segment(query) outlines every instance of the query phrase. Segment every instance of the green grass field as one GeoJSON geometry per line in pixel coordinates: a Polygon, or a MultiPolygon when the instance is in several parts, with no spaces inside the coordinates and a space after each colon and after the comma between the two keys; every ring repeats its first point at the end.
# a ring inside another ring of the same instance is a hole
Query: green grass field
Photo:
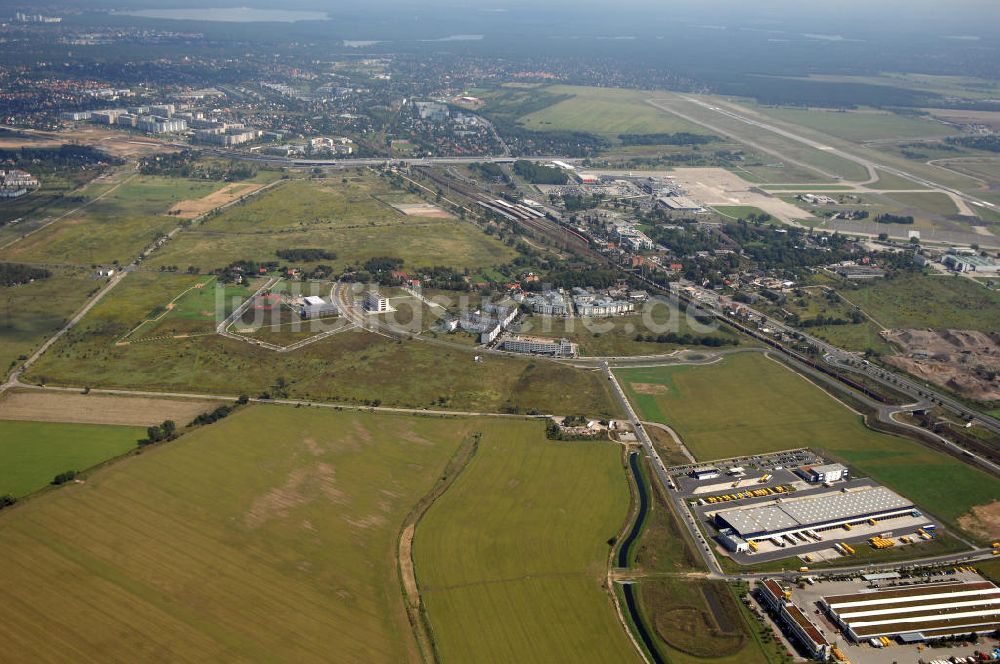
{"type": "Polygon", "coordinates": [[[558,443],[545,440],[542,423],[497,422],[484,427],[477,455],[443,496],[430,509],[417,526],[414,549],[417,579],[442,662],[619,662],[640,661],[615,615],[611,599],[602,588],[609,552],[608,538],[616,536],[627,516],[629,496],[619,447],[602,443],[558,443]]]}
{"type": "Polygon", "coordinates": [[[185,231],[153,255],[146,264],[153,267],[178,266],[183,270],[192,265],[204,272],[223,267],[236,260],[274,261],[308,268],[322,262],[339,270],[349,265],[360,265],[374,256],[394,256],[404,259],[406,268],[443,266],[474,271],[506,263],[516,256],[514,250],[457,218],[444,219],[402,215],[388,203],[419,202],[417,198],[372,175],[323,180],[299,180],[283,183],[245,203],[231,207],[195,228],[185,231]],[[335,253],[337,258],[312,262],[283,260],[276,255],[278,249],[319,248],[335,253]]]}
{"type": "Polygon", "coordinates": [[[747,206],[714,206],[711,208],[724,217],[731,219],[745,219],[751,214],[759,216],[767,214],[762,210],[754,206],[747,206]]]}
{"type": "Polygon", "coordinates": [[[645,102],[653,93],[636,90],[571,86],[553,86],[541,90],[546,93],[557,95],[573,95],[568,99],[521,117],[519,123],[527,128],[535,130],[562,130],[587,132],[615,140],[619,134],[628,133],[644,134],[685,132],[699,134],[711,133],[699,126],[659,110],[645,102]]]}
{"type": "Polygon", "coordinates": [[[94,183],[81,195],[94,202],[82,210],[50,225],[0,252],[0,258],[16,261],[50,263],[65,263],[88,267],[93,263],[129,262],[146,246],[153,242],[157,233],[164,233],[177,226],[178,219],[164,214],[178,201],[203,197],[223,186],[223,182],[210,182],[155,176],[122,175],[115,176],[121,186],[111,191],[112,184],[105,180],[94,183]]]}
{"type": "MultiPolygon", "coordinates": [[[[991,504],[1000,493],[1000,481],[951,457],[899,437],[877,433],[865,427],[861,419],[804,378],[759,353],[739,353],[713,365],[616,370],[630,397],[644,418],[672,425],[698,460],[709,460],[800,447],[812,447],[823,451],[896,490],[950,525],[957,527],[959,519],[976,506],[991,504]]],[[[973,524],[971,534],[982,537],[973,524]]]]}
{"type": "Polygon", "coordinates": [[[923,118],[898,115],[894,113],[870,110],[846,111],[756,106],[756,110],[776,119],[782,120],[823,132],[836,137],[855,142],[862,142],[874,140],[938,138],[958,134],[955,130],[942,123],[923,118]]]}
{"type": "Polygon", "coordinates": [[[176,280],[176,286],[170,284],[169,288],[177,287],[179,291],[171,301],[155,307],[147,314],[146,322],[133,329],[126,339],[132,342],[155,337],[191,334],[205,334],[214,332],[216,324],[225,318],[243,301],[252,294],[252,289],[242,285],[219,284],[214,276],[192,278],[186,275],[166,274],[156,279],[168,282],[176,280]]]}
{"type": "Polygon", "coordinates": [[[64,487],[0,514],[0,551],[6,562],[0,585],[0,640],[10,661],[62,662],[70,652],[75,661],[403,662],[417,661],[396,570],[395,550],[402,521],[415,502],[429,490],[462,440],[483,423],[477,420],[435,419],[267,406],[252,408],[92,474],[84,484],[64,487]]]}
{"type": "Polygon", "coordinates": [[[958,210],[953,200],[944,194],[933,192],[915,192],[913,193],[894,193],[886,194],[886,197],[899,203],[906,208],[914,208],[929,213],[942,216],[949,216],[958,214],[958,210]]]}
{"type": "Polygon", "coordinates": [[[645,578],[639,584],[638,596],[646,622],[651,627],[661,652],[674,664],[695,664],[707,662],[722,664],[767,664],[770,660],[755,639],[753,632],[759,628],[756,622],[748,620],[727,584],[679,577],[645,578]]]}
{"type": "MultiPolygon", "coordinates": [[[[447,349],[417,340],[395,341],[371,333],[355,330],[338,334],[288,354],[280,354],[213,334],[118,345],[123,336],[190,286],[205,280],[204,276],[137,272],[130,274],[75,327],[39,360],[25,380],[66,385],[227,394],[271,392],[280,377],[285,380],[289,397],[314,400],[361,403],[380,400],[381,405],[497,412],[501,410],[537,411],[562,414],[582,412],[595,416],[618,417],[619,409],[601,375],[541,359],[490,356],[485,362],[474,363],[475,349],[447,349]]],[[[153,336],[183,322],[165,318],[161,326],[147,333],[153,336]]],[[[199,326],[206,326],[206,321],[192,321],[199,326]]],[[[141,328],[139,340],[148,334],[141,328]]]]}
{"type": "Polygon", "coordinates": [[[843,290],[843,295],[888,328],[943,328],[976,330],[987,332],[1000,330],[1000,292],[989,290],[967,279],[955,276],[929,276],[914,274],[862,286],[855,290],[843,290]]]}
{"type": "MultiPolygon", "coordinates": [[[[806,181],[815,184],[829,178],[822,173],[852,181],[860,181],[867,178],[867,171],[859,164],[770,131],[727,116],[673,94],[660,92],[656,96],[656,103],[663,107],[694,119],[716,129],[752,143],[816,170],[813,177],[806,181]]],[[[712,97],[701,97],[700,101],[714,106],[728,102],[712,97]]],[[[801,178],[795,177],[777,183],[802,182],[801,178]]],[[[766,116],[761,116],[761,120],[766,120],[766,116]]],[[[786,164],[790,167],[797,164],[786,164]]]]}
{"type": "Polygon", "coordinates": [[[54,269],[52,277],[16,287],[0,287],[0,373],[6,374],[21,355],[27,355],[60,327],[85,303],[88,294],[100,287],[102,282],[91,279],[88,270],[67,268],[54,269]]]}
{"type": "Polygon", "coordinates": [[[42,488],[49,484],[57,474],[71,470],[82,471],[106,460],[122,454],[135,447],[139,439],[145,437],[145,429],[137,427],[0,420],[0,495],[9,494],[20,497],[42,488]]]}
{"type": "Polygon", "coordinates": [[[386,180],[370,175],[338,177],[328,179],[314,180],[299,179],[281,183],[265,194],[233,207],[213,217],[204,225],[205,229],[217,232],[237,232],[256,233],[276,230],[338,228],[376,223],[403,223],[416,220],[420,217],[407,217],[391,207],[388,203],[419,203],[423,201],[414,195],[393,189],[386,180]]]}

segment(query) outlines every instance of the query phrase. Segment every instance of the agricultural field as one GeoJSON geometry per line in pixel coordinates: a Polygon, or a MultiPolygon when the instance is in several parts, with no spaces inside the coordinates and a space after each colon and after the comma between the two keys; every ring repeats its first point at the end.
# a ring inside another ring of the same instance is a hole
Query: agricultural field
{"type": "Polygon", "coordinates": [[[111,185],[108,181],[96,181],[83,192],[85,207],[0,251],[0,259],[24,262],[61,263],[82,266],[119,261],[123,264],[131,262],[143,248],[152,243],[159,233],[165,233],[178,225],[178,218],[165,214],[179,201],[200,198],[222,187],[224,183],[155,176],[129,175],[119,174],[111,185]]]}
{"type": "Polygon", "coordinates": [[[180,426],[186,425],[201,413],[212,410],[218,406],[220,402],[200,399],[172,399],[148,397],[108,395],[67,391],[35,390],[12,390],[4,393],[0,400],[0,420],[24,420],[40,422],[61,422],[85,424],[110,424],[132,426],[147,426],[156,425],[170,419],[180,426]]]}
{"type": "Polygon", "coordinates": [[[135,448],[138,440],[145,437],[145,428],[138,427],[46,422],[12,421],[0,419],[0,495],[24,496],[47,486],[57,474],[72,470],[82,471],[135,448]]]}
{"type": "Polygon", "coordinates": [[[462,441],[483,425],[482,420],[426,418],[272,406],[250,406],[225,419],[93,473],[81,484],[66,486],[0,514],[0,553],[6,561],[0,593],[0,636],[7,658],[18,661],[61,662],[70,651],[76,661],[271,661],[328,662],[334,652],[338,662],[390,663],[418,660],[402,600],[396,562],[396,546],[404,516],[433,485],[462,441]],[[46,620],[24,612],[28,605],[46,620]]]}
{"type": "MultiPolygon", "coordinates": [[[[76,190],[85,186],[87,182],[97,175],[97,169],[70,170],[72,169],[42,170],[33,169],[33,174],[39,177],[40,187],[36,190],[16,199],[0,201],[0,225],[16,220],[23,220],[27,217],[61,209],[66,205],[65,198],[73,195],[76,190]]],[[[7,233],[15,233],[21,221],[7,229],[7,233]]],[[[0,240],[0,245],[5,244],[0,240]]]]}
{"type": "Polygon", "coordinates": [[[521,117],[518,122],[526,128],[539,131],[554,130],[581,131],[597,135],[616,142],[618,135],[624,133],[643,134],[684,132],[698,134],[710,133],[699,126],[663,112],[645,102],[653,94],[647,91],[571,86],[553,86],[542,89],[544,93],[555,95],[573,95],[569,98],[521,117]]]}
{"type": "Polygon", "coordinates": [[[844,287],[840,292],[886,328],[900,329],[905,328],[963,329],[990,332],[1000,329],[1000,293],[983,287],[968,279],[950,275],[930,276],[919,274],[911,274],[888,280],[881,280],[854,288],[844,287]]]}
{"type": "MultiPolygon", "coordinates": [[[[137,272],[130,274],[73,329],[46,353],[23,380],[55,385],[127,388],[145,390],[235,395],[241,390],[252,396],[264,393],[303,399],[359,403],[379,402],[385,406],[426,407],[481,411],[516,410],[558,413],[585,412],[594,416],[617,417],[619,409],[600,376],[543,359],[492,356],[482,363],[474,362],[474,349],[442,348],[419,340],[396,341],[356,329],[332,336],[291,353],[280,354],[213,334],[193,335],[171,338],[164,332],[185,321],[166,317],[146,336],[122,340],[140,323],[159,314],[179,293],[206,279],[202,276],[137,272]]],[[[208,322],[195,320],[196,324],[210,329],[208,322]]]]}
{"type": "Polygon", "coordinates": [[[908,439],[874,432],[865,426],[861,418],[804,378],[761,353],[737,353],[711,365],[617,370],[617,374],[643,418],[670,424],[700,461],[807,446],[817,448],[896,490],[952,526],[982,540],[995,535],[996,496],[1000,494],[1000,480],[944,454],[926,448],[908,439]]]}
{"type": "Polygon", "coordinates": [[[0,287],[0,374],[6,376],[16,363],[19,357],[27,356],[49,336],[55,332],[78,310],[83,306],[88,295],[97,290],[103,282],[92,279],[89,270],[78,268],[54,268],[51,277],[15,287],[0,287]]]}
{"type": "Polygon", "coordinates": [[[618,620],[610,597],[603,587],[610,549],[607,540],[616,536],[626,519],[630,500],[619,447],[608,443],[559,443],[545,440],[543,423],[497,422],[483,426],[478,451],[454,483],[432,506],[417,525],[413,554],[420,592],[442,662],[624,662],[640,660],[618,620]]]}
{"type": "Polygon", "coordinates": [[[511,248],[478,230],[470,223],[437,214],[425,217],[404,214],[389,204],[420,203],[419,199],[372,175],[326,180],[298,180],[280,184],[247,202],[235,205],[194,228],[188,229],[152,256],[146,264],[154,267],[177,266],[183,269],[193,266],[204,272],[223,267],[238,260],[290,262],[279,258],[275,252],[283,249],[316,248],[335,254],[336,258],[311,261],[292,261],[296,266],[308,268],[321,263],[339,270],[350,265],[360,265],[375,256],[392,256],[402,258],[406,268],[438,266],[476,270],[509,262],[517,255],[511,248]]]}

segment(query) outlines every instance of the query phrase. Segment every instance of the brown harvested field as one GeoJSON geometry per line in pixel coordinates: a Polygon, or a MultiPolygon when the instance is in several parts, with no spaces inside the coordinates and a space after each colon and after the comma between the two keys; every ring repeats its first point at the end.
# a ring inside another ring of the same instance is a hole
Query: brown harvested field
{"type": "Polygon", "coordinates": [[[434,205],[422,203],[396,203],[391,206],[406,216],[413,216],[431,218],[454,218],[451,214],[440,208],[434,205]]]}
{"type": "Polygon", "coordinates": [[[169,419],[182,426],[187,424],[199,414],[216,408],[220,403],[214,401],[104,395],[49,391],[23,391],[9,393],[0,400],[0,420],[15,420],[144,426],[157,424],[169,419]]]}
{"type": "Polygon", "coordinates": [[[257,183],[232,183],[204,197],[198,199],[181,201],[174,205],[166,214],[186,219],[193,219],[214,209],[232,202],[260,189],[265,185],[257,183]]]}

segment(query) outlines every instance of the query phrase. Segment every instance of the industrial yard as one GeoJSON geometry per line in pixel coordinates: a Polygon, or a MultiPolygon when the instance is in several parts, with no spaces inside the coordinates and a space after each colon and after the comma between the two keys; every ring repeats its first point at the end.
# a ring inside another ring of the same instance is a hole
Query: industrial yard
{"type": "Polygon", "coordinates": [[[795,557],[805,566],[814,563],[840,561],[847,565],[860,547],[876,550],[914,546],[936,538],[940,524],[904,497],[868,478],[851,478],[849,469],[842,464],[829,462],[807,448],[762,456],[743,457],[694,466],[680,466],[669,470],[671,481],[701,528],[714,540],[716,553],[727,557],[741,565],[753,565],[795,557]]]}
{"type": "Polygon", "coordinates": [[[1000,588],[970,567],[948,567],[911,573],[893,571],[835,578],[810,578],[793,586],[767,578],[757,584],[753,596],[760,615],[800,653],[813,658],[858,664],[877,664],[906,661],[949,664],[983,661],[992,657],[1000,644],[995,635],[1000,622],[1000,588]]]}

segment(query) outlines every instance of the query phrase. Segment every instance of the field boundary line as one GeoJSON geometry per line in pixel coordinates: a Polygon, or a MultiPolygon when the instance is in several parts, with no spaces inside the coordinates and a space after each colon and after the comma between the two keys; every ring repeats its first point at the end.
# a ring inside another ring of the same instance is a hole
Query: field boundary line
{"type": "Polygon", "coordinates": [[[446,465],[442,475],[430,490],[416,504],[404,520],[397,541],[396,551],[397,567],[401,589],[408,619],[423,662],[436,664],[440,659],[429,618],[420,594],[412,548],[416,528],[422,518],[441,496],[443,496],[472,461],[478,449],[482,434],[477,431],[468,436],[456,450],[446,465]]]}

